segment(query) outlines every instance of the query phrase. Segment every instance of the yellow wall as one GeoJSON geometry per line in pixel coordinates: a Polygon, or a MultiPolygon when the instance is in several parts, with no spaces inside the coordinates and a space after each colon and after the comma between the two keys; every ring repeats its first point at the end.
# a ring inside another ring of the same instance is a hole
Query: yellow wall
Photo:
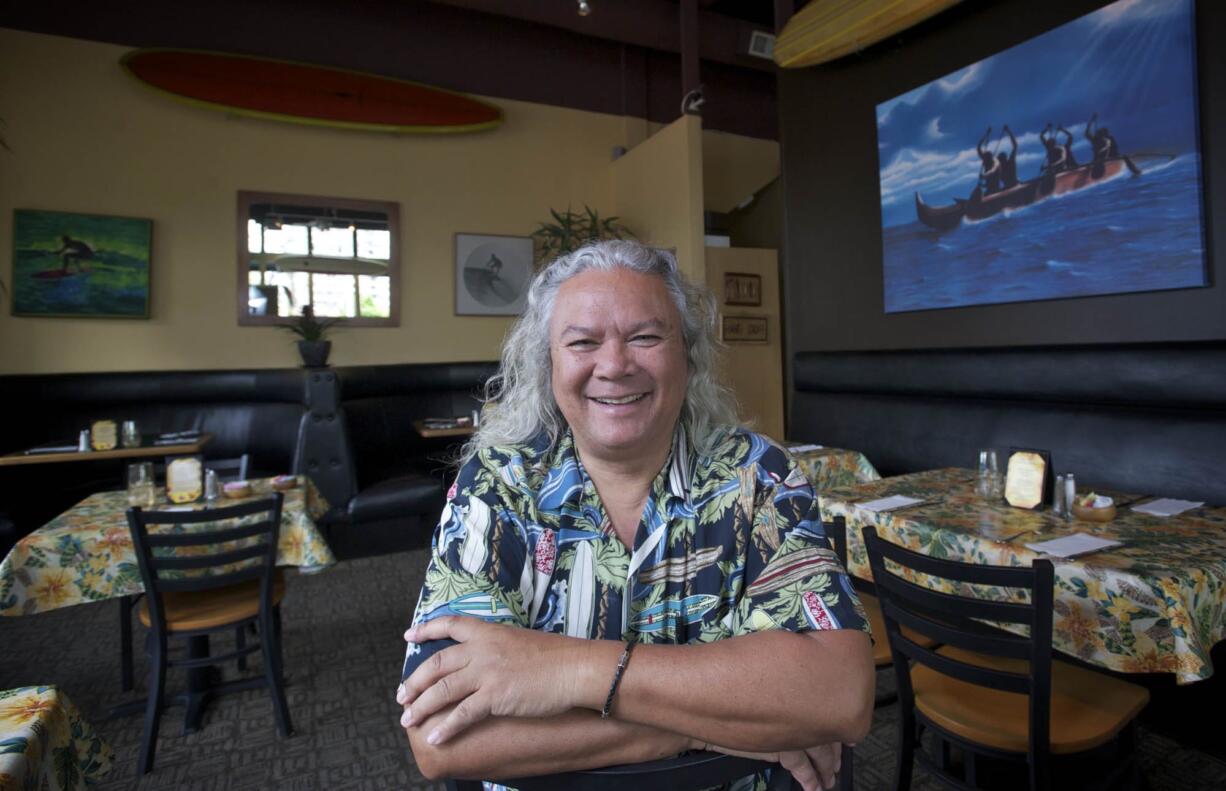
{"type": "Polygon", "coordinates": [[[332,362],[338,365],[495,359],[510,318],[453,316],[453,235],[457,232],[528,235],[551,209],[588,204],[605,214],[613,204],[611,149],[625,144],[626,122],[619,117],[491,98],[506,114],[506,122],[493,132],[450,136],[397,136],[324,129],[231,117],[175,103],[142,87],[121,72],[118,62],[126,47],[0,29],[0,114],[11,153],[0,150],[0,278],[11,277],[12,210],[24,208],[153,218],[152,304],[150,320],[14,318],[6,296],[0,315],[0,373],[293,366],[299,363],[289,335],[273,328],[237,326],[235,302],[236,193],[239,189],[396,201],[401,210],[401,327],[335,329],[332,362]]]}
{"type": "Polygon", "coordinates": [[[784,439],[782,359],[778,265],[776,250],[766,249],[707,247],[706,252],[707,284],[717,296],[721,320],[723,315],[767,317],[767,343],[728,343],[724,359],[724,369],[726,380],[735,393],[740,407],[740,417],[753,425],[754,429],[780,441],[784,439]],[[724,305],[723,300],[723,279],[726,272],[757,274],[761,277],[762,306],[724,305]]]}
{"type": "Polygon", "coordinates": [[[659,130],[613,163],[615,199],[615,213],[642,241],[662,247],[675,248],[680,268],[695,282],[704,282],[702,134],[701,118],[686,114],[670,125],[659,130]]]}

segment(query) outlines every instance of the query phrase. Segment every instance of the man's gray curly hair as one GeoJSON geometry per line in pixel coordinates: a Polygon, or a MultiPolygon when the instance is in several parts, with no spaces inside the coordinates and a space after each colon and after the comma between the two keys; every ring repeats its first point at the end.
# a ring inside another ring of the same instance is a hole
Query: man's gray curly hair
{"type": "Polygon", "coordinates": [[[552,447],[566,430],[566,423],[552,393],[549,325],[558,292],[563,283],[586,270],[611,271],[620,268],[658,277],[663,281],[680,315],[690,378],[680,418],[690,445],[701,455],[711,454],[717,429],[738,424],[733,393],[717,377],[718,347],[715,331],[716,303],[707,289],[689,282],[680,272],[675,256],[669,251],[626,239],[591,243],[554,261],[534,277],[528,292],[526,310],[505,338],[499,371],[486,384],[485,400],[489,407],[483,411],[481,426],[460,453],[464,463],[484,449],[527,442],[545,431],[552,447]]]}

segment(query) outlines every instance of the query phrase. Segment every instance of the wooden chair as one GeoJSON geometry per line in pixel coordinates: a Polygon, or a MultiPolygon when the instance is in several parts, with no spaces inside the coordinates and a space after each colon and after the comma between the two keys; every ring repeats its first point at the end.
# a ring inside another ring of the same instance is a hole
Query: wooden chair
{"type": "Polygon", "coordinates": [[[976,756],[1026,764],[1031,789],[1050,789],[1054,759],[1077,755],[1081,759],[1103,759],[1096,779],[1113,789],[1129,774],[1137,780],[1133,721],[1149,699],[1145,688],[1052,659],[1053,569],[1050,560],[1035,560],[1030,568],[989,566],[942,560],[916,553],[877,537],[874,527],[865,527],[863,534],[880,599],[902,704],[896,789],[909,789],[914,757],[938,777],[956,788],[976,788],[976,756]],[[1029,603],[971,596],[967,585],[1017,589],[1029,593],[1029,603]],[[912,572],[952,581],[968,595],[941,593],[908,581],[901,575],[912,572]],[[966,757],[963,778],[950,769],[948,758],[950,745],[960,745],[966,757]],[[903,625],[944,645],[935,650],[920,645],[899,628],[903,625]],[[941,746],[938,759],[929,755],[920,739],[929,729],[941,746]],[[1030,630],[1025,637],[993,629],[985,624],[1022,624],[1030,630]]]}
{"type": "MultiPolygon", "coordinates": [[[[121,658],[121,691],[130,691],[134,685],[134,667],[133,662],[131,617],[140,595],[136,594],[118,598],[120,628],[121,658]]],[[[233,458],[204,460],[203,465],[205,469],[213,469],[223,481],[246,479],[249,471],[249,453],[233,458]]],[[[167,461],[154,462],[155,479],[164,482],[167,461]]],[[[236,635],[241,647],[245,639],[240,630],[236,635]]],[[[245,669],[245,656],[239,663],[240,669],[245,669]]]]}
{"type": "MultiPolygon", "coordinates": [[[[704,751],[643,763],[509,780],[508,784],[519,791],[639,791],[679,791],[708,788],[731,782],[764,769],[774,769],[767,791],[788,791],[800,788],[786,771],[776,764],[752,759],[704,751]]],[[[842,763],[837,780],[840,791],[852,791],[853,771],[853,752],[851,747],[843,746],[842,763]]],[[[482,791],[482,782],[473,780],[446,780],[446,791],[482,791]]]]}
{"type": "MultiPolygon", "coordinates": [[[[850,576],[848,562],[846,524],[845,518],[840,516],[829,522],[822,523],[826,532],[833,540],[837,555],[853,582],[871,628],[873,639],[873,656],[875,667],[879,669],[890,666],[893,659],[879,600],[873,592],[872,584],[850,576]]],[[[908,638],[927,648],[935,647],[935,641],[906,629],[908,638]]],[[[874,707],[888,705],[897,700],[897,692],[888,692],[875,697],[874,707]]]]}
{"type": "Polygon", "coordinates": [[[275,492],[271,497],[230,507],[189,511],[145,511],[138,507],[128,508],[127,516],[146,593],[137,611],[142,622],[149,628],[150,678],[139,764],[141,774],[151,772],[164,696],[166,669],[189,668],[189,681],[199,677],[208,666],[264,651],[264,676],[241,679],[194,690],[197,700],[218,693],[261,687],[270,689],[279,733],[285,738],[293,731],[285,697],[280,642],[279,607],[285,588],[275,569],[283,495],[275,492]],[[207,635],[220,631],[241,630],[249,624],[258,624],[260,642],[250,647],[240,643],[233,652],[217,656],[207,655],[207,635]],[[189,640],[188,657],[171,660],[167,651],[170,638],[189,640]],[[151,525],[171,525],[171,530],[149,531],[151,525]],[[190,553],[177,554],[177,549],[189,549],[190,553]]]}

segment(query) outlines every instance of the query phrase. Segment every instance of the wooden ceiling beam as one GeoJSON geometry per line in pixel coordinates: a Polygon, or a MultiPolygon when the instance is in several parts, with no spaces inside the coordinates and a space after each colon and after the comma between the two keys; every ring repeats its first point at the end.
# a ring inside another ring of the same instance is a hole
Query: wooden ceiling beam
{"type": "MultiPolygon", "coordinates": [[[[655,50],[680,54],[682,34],[678,4],[670,0],[588,0],[592,11],[586,17],[577,14],[577,0],[429,0],[436,3],[565,29],[578,34],[655,50]]],[[[771,61],[748,55],[748,42],[753,31],[775,32],[762,26],[700,8],[697,12],[700,59],[739,67],[773,72],[777,68],[771,61]]]]}

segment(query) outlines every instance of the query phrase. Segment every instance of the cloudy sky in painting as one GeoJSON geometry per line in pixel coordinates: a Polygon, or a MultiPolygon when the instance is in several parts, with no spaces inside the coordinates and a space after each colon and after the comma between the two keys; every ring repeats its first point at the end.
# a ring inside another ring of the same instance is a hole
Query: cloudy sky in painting
{"type": "Polygon", "coordinates": [[[1092,113],[1097,112],[1100,125],[1107,125],[1125,153],[1150,152],[1187,153],[1197,146],[1193,0],[1121,0],[1111,5],[880,104],[876,107],[883,224],[889,226],[915,221],[913,193],[920,192],[927,204],[945,205],[969,195],[977,183],[979,159],[974,146],[987,128],[992,127],[990,147],[1000,151],[1001,127],[1007,123],[1019,140],[1018,175],[1023,180],[1035,177],[1044,155],[1037,135],[1048,122],[1064,125],[1074,136],[1074,154],[1081,162],[1090,159],[1090,148],[1082,133],[1092,113]]]}

